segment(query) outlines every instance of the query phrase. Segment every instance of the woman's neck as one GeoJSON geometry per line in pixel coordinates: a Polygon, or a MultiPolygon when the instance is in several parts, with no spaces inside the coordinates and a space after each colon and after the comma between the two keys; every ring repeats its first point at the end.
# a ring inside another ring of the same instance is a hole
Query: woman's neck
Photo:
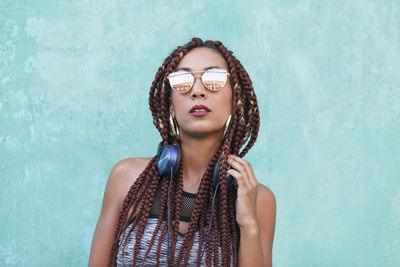
{"type": "Polygon", "coordinates": [[[183,166],[183,182],[184,190],[188,192],[196,193],[200,184],[201,179],[210,161],[214,155],[217,151],[221,143],[221,138],[217,138],[220,136],[211,136],[204,138],[182,138],[180,144],[182,156],[183,166]]]}

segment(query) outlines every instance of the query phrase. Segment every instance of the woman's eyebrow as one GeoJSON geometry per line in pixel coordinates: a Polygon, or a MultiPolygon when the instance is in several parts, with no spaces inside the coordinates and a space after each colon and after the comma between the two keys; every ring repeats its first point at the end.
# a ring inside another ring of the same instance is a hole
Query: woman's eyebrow
{"type": "MultiPolygon", "coordinates": [[[[182,67],[178,69],[175,71],[183,70],[187,71],[191,71],[191,69],[187,67],[182,67]]],[[[208,66],[210,67],[206,67],[204,70],[204,71],[214,68],[220,68],[222,67],[214,66],[208,66]]]]}

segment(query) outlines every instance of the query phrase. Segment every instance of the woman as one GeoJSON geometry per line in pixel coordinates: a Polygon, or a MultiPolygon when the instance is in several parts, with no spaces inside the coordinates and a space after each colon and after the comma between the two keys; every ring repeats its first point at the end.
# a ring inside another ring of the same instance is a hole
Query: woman
{"type": "Polygon", "coordinates": [[[193,265],[222,266],[270,266],[275,225],[276,201],[270,189],[258,183],[250,164],[242,159],[256,140],[259,128],[259,115],[256,96],[249,76],[239,61],[218,41],[204,41],[194,37],[190,42],[174,50],[159,69],[151,86],[149,101],[154,123],[162,137],[157,156],[150,158],[130,158],[122,160],[113,167],[105,190],[102,209],[94,234],[88,266],[167,266],[193,265]],[[175,168],[169,165],[164,169],[165,151],[171,148],[181,156],[176,159],[175,168]],[[244,144],[244,149],[238,153],[244,144]]]}

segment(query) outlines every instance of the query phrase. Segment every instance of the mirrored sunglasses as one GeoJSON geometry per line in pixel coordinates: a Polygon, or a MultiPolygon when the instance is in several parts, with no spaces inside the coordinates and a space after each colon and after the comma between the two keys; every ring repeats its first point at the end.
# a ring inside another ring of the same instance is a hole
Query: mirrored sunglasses
{"type": "Polygon", "coordinates": [[[192,72],[182,70],[174,72],[168,75],[168,79],[172,89],[177,92],[182,93],[188,92],[193,86],[195,79],[194,73],[201,73],[200,78],[203,84],[208,90],[212,91],[216,91],[224,87],[226,83],[228,75],[231,75],[224,69],[211,69],[204,71],[190,71],[192,72]]]}

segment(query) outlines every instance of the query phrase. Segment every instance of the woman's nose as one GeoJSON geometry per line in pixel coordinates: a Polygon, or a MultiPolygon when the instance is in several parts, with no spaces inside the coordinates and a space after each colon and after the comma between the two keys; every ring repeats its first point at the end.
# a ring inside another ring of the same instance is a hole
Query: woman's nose
{"type": "Polygon", "coordinates": [[[207,90],[202,83],[201,79],[198,75],[197,77],[195,77],[193,86],[191,94],[192,99],[193,98],[202,98],[206,99],[207,96],[206,91],[207,90]],[[195,79],[198,78],[200,79],[195,79]]]}
{"type": "Polygon", "coordinates": [[[194,98],[202,98],[206,99],[206,94],[202,93],[204,92],[198,92],[200,91],[193,90],[191,95],[193,99],[194,98]]]}

